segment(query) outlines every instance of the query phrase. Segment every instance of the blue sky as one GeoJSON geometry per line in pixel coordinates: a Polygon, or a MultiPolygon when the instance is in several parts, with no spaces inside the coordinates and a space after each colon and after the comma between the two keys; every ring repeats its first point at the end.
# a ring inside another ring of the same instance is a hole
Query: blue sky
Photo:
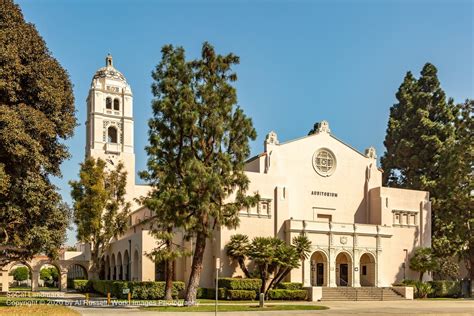
{"type": "MultiPolygon", "coordinates": [[[[333,134],[359,150],[374,145],[380,157],[384,150],[383,144],[390,106],[395,102],[395,94],[406,72],[411,70],[416,76],[427,61],[437,66],[442,86],[447,94],[458,102],[474,97],[473,78],[473,2],[468,0],[418,1],[202,1],[150,1],[25,0],[18,1],[28,22],[34,23],[53,54],[68,71],[74,85],[78,122],[74,137],[67,142],[73,157],[62,165],[63,178],[55,180],[66,201],[70,202],[68,181],[77,177],[79,163],[84,159],[86,106],[85,101],[93,74],[98,68],[103,66],[106,54],[110,52],[114,58],[114,64],[126,77],[134,92],[135,149],[137,160],[137,170],[144,170],[146,163],[144,147],[147,143],[147,121],[151,114],[151,71],[159,61],[161,47],[169,43],[186,48],[188,58],[197,58],[203,41],[210,41],[220,53],[232,52],[240,56],[241,64],[235,69],[239,77],[237,84],[239,103],[253,121],[259,137],[252,144],[252,154],[260,153],[265,135],[275,129],[281,142],[306,135],[315,121],[328,120],[333,134]]],[[[70,230],[68,244],[75,243],[75,233],[70,230]]]]}

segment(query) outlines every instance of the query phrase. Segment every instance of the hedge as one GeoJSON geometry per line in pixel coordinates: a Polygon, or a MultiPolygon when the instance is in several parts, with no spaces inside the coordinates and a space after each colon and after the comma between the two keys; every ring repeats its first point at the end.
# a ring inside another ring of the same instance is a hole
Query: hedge
{"type": "Polygon", "coordinates": [[[220,278],[218,281],[218,287],[221,288],[225,288],[229,290],[253,290],[259,292],[262,283],[261,279],[236,278],[220,278]]]}
{"type": "MultiPolygon", "coordinates": [[[[111,293],[112,296],[119,298],[126,298],[128,294],[123,294],[123,290],[129,288],[133,299],[163,299],[165,292],[165,282],[157,281],[140,282],[136,281],[129,282],[125,281],[103,280],[92,280],[92,288],[97,292],[103,295],[107,295],[107,293],[111,293]]],[[[184,282],[178,281],[173,281],[173,297],[177,298],[184,289],[184,282]]]]}
{"type": "Polygon", "coordinates": [[[447,281],[441,280],[443,281],[431,281],[427,282],[431,285],[433,292],[428,296],[431,297],[444,297],[457,298],[462,296],[462,290],[461,283],[458,281],[447,281]]]}
{"type": "MultiPolygon", "coordinates": [[[[225,300],[227,297],[227,289],[225,288],[218,288],[218,299],[225,300]]],[[[209,288],[205,289],[207,290],[206,294],[207,294],[206,298],[211,299],[215,299],[215,288],[209,288]]]]}
{"type": "Polygon", "coordinates": [[[227,300],[255,300],[257,295],[255,290],[227,290],[226,292],[226,296],[227,300]]]}
{"type": "Polygon", "coordinates": [[[269,290],[268,293],[268,298],[271,300],[306,300],[307,298],[307,291],[305,290],[294,290],[280,289],[276,289],[274,290],[269,290]]]}
{"type": "Polygon", "coordinates": [[[277,285],[277,289],[295,290],[302,290],[303,286],[303,284],[298,282],[282,282],[277,285]]]}
{"type": "Polygon", "coordinates": [[[68,278],[67,283],[68,288],[72,289],[78,292],[83,293],[91,292],[92,290],[92,285],[91,281],[87,280],[75,279],[69,279],[68,278]]]}

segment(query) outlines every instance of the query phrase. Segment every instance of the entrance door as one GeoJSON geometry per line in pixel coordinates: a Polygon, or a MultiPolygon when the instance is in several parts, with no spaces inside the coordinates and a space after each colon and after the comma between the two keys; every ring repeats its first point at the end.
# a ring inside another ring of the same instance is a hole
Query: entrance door
{"type": "Polygon", "coordinates": [[[317,266],[317,272],[316,285],[318,286],[322,286],[324,283],[324,264],[322,263],[318,263],[317,266]]]}
{"type": "Polygon", "coordinates": [[[340,280],[339,285],[342,286],[348,286],[348,264],[340,264],[340,280]]]}

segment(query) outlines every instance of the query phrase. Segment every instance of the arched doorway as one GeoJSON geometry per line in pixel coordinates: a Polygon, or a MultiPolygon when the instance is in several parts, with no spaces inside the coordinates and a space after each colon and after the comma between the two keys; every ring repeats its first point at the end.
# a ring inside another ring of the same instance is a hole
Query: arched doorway
{"type": "Polygon", "coordinates": [[[85,268],[81,265],[77,264],[73,264],[68,267],[67,272],[67,284],[68,288],[73,288],[73,281],[76,280],[88,280],[88,276],[86,268],[85,268]]]}
{"type": "Polygon", "coordinates": [[[117,280],[123,280],[123,267],[122,256],[120,252],[119,252],[117,256],[117,262],[118,276],[117,280]]]}
{"type": "Polygon", "coordinates": [[[325,253],[321,251],[317,251],[312,254],[311,259],[311,286],[327,286],[328,282],[328,261],[327,257],[325,253]]]}
{"type": "Polygon", "coordinates": [[[375,286],[375,259],[373,255],[369,253],[364,253],[360,258],[360,282],[361,286],[375,286]]]}
{"type": "Polygon", "coordinates": [[[107,255],[106,260],[106,280],[110,280],[111,278],[111,274],[110,259],[109,255],[107,255]]]}
{"type": "Polygon", "coordinates": [[[130,276],[129,261],[129,257],[128,250],[125,250],[124,254],[123,263],[123,267],[124,279],[128,281],[130,280],[130,276]]]}
{"type": "Polygon", "coordinates": [[[115,254],[112,254],[112,258],[111,263],[112,273],[111,280],[117,280],[117,272],[116,265],[115,254]]]}
{"type": "Polygon", "coordinates": [[[61,290],[60,280],[61,276],[59,268],[49,263],[45,263],[40,266],[39,271],[38,280],[36,280],[38,285],[39,290],[47,290],[45,291],[54,290],[61,290]]]}
{"type": "Polygon", "coordinates": [[[352,286],[352,262],[351,258],[349,254],[345,252],[342,252],[337,255],[336,260],[336,282],[337,286],[352,286]]]}
{"type": "Polygon", "coordinates": [[[17,263],[12,265],[8,273],[8,277],[9,281],[8,283],[9,291],[32,291],[32,270],[30,266],[26,264],[21,263],[17,263]]]}
{"type": "Polygon", "coordinates": [[[103,258],[100,260],[99,279],[100,280],[105,280],[106,278],[106,264],[105,257],[101,257],[103,258]]]}
{"type": "Polygon", "coordinates": [[[135,250],[133,257],[132,265],[133,269],[132,274],[132,280],[135,280],[133,281],[139,280],[139,255],[138,250],[135,250]]]}

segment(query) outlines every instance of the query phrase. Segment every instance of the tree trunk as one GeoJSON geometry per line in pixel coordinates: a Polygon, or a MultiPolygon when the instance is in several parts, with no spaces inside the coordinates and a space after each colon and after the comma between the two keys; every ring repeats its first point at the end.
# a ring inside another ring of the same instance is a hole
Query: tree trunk
{"type": "Polygon", "coordinates": [[[197,287],[198,289],[202,269],[203,265],[203,257],[206,245],[206,235],[201,232],[197,234],[195,249],[192,263],[191,272],[185,296],[185,305],[195,305],[196,303],[197,287]]]}
{"type": "Polygon", "coordinates": [[[173,276],[174,272],[173,261],[171,260],[166,260],[165,265],[166,263],[165,272],[165,279],[166,277],[165,284],[165,295],[164,299],[167,300],[171,300],[173,299],[172,295],[173,285],[173,276]]]}
{"type": "Polygon", "coordinates": [[[251,278],[251,276],[246,266],[245,265],[244,258],[243,260],[242,258],[238,260],[239,265],[241,269],[247,278],[251,278]]]}
{"type": "MultiPolygon", "coordinates": [[[[173,281],[174,271],[173,260],[166,260],[165,263],[165,294],[164,299],[167,300],[171,300],[174,298],[172,297],[173,281]]],[[[174,249],[173,248],[173,242],[172,238],[167,238],[166,242],[166,246],[169,252],[173,253],[174,249]]],[[[172,227],[168,227],[167,232],[171,234],[172,232],[172,227]]]]}
{"type": "Polygon", "coordinates": [[[272,281],[269,287],[270,289],[274,287],[280,283],[289,273],[292,270],[287,268],[281,273],[276,275],[274,279],[272,281]]]}
{"type": "MultiPolygon", "coordinates": [[[[474,245],[471,244],[469,251],[469,262],[470,260],[469,268],[469,272],[471,283],[471,285],[473,281],[474,283],[474,245]]],[[[472,288],[472,285],[471,286],[472,288]]]]}
{"type": "Polygon", "coordinates": [[[90,272],[89,278],[92,279],[97,279],[99,278],[100,264],[99,255],[98,246],[94,245],[93,249],[91,249],[91,258],[92,264],[89,274],[90,272]]]}
{"type": "Polygon", "coordinates": [[[423,278],[424,272],[420,272],[419,280],[421,283],[423,278]]]}

